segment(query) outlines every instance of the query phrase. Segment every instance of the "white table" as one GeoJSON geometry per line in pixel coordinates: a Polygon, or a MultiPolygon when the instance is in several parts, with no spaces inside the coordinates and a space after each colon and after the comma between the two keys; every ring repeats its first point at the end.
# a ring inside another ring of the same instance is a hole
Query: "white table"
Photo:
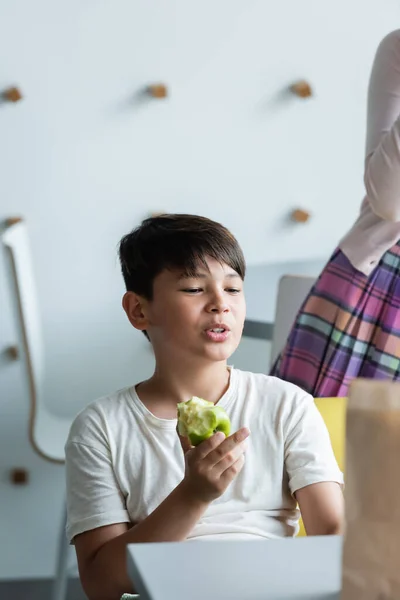
{"type": "Polygon", "coordinates": [[[128,572],[135,584],[141,600],[334,600],[339,600],[341,584],[341,569],[342,539],[338,536],[291,538],[263,541],[227,542],[223,541],[143,544],[132,544],[128,546],[128,572]]]}

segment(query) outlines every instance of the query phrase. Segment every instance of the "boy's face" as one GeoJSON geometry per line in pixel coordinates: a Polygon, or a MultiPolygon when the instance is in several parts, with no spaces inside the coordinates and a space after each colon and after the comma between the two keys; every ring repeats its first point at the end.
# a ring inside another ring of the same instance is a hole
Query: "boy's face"
{"type": "Polygon", "coordinates": [[[155,278],[153,286],[153,300],[144,304],[143,310],[146,320],[146,329],[156,352],[166,352],[169,356],[184,357],[195,356],[214,361],[225,361],[236,349],[240,341],[244,324],[246,310],[242,279],[234,270],[227,265],[211,258],[207,260],[208,269],[200,264],[194,277],[182,276],[181,272],[165,270],[155,278]]]}

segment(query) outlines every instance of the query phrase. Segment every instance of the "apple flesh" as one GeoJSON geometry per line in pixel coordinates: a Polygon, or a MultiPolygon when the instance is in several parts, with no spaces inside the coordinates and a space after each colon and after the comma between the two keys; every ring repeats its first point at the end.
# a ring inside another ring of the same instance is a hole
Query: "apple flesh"
{"type": "Polygon", "coordinates": [[[180,435],[188,438],[192,445],[196,446],[203,441],[207,439],[217,432],[222,431],[227,437],[230,432],[230,419],[223,408],[203,399],[196,397],[192,397],[189,401],[178,403],[177,407],[178,411],[178,430],[180,435]]]}

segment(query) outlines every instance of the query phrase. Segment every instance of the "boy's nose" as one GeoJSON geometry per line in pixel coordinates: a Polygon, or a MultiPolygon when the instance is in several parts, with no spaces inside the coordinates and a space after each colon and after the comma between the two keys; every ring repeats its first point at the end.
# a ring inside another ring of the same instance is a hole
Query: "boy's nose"
{"type": "Polygon", "coordinates": [[[216,298],[210,303],[209,308],[210,312],[219,313],[227,312],[229,311],[229,307],[227,303],[221,298],[216,298]]]}

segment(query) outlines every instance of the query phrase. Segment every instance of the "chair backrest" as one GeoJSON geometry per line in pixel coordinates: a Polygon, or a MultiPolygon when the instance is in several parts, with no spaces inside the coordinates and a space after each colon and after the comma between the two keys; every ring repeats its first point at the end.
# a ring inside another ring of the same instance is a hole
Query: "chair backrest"
{"type": "MultiPolygon", "coordinates": [[[[332,447],[339,467],[344,473],[345,461],[346,431],[346,420],[347,398],[339,397],[333,397],[331,398],[316,398],[315,402],[324,420],[330,436],[332,447]]],[[[298,536],[301,537],[305,535],[305,530],[302,522],[300,519],[300,530],[298,536]]]]}
{"type": "Polygon", "coordinates": [[[44,356],[40,321],[35,283],[26,224],[21,220],[7,228],[2,235],[2,241],[9,253],[12,282],[15,298],[13,305],[16,310],[17,321],[19,329],[20,346],[22,350],[21,355],[29,384],[31,403],[31,420],[43,396],[44,356]]]}
{"type": "Polygon", "coordinates": [[[333,397],[331,398],[316,398],[315,402],[323,418],[330,435],[331,442],[334,453],[340,469],[344,472],[345,462],[346,423],[347,398],[339,397],[333,397]]]}
{"type": "Polygon", "coordinates": [[[30,406],[29,413],[29,437],[32,447],[42,458],[57,464],[65,464],[64,446],[73,418],[59,416],[48,409],[43,397],[44,391],[44,352],[40,319],[33,268],[26,225],[21,219],[11,219],[12,222],[2,235],[2,241],[9,256],[10,278],[14,295],[12,304],[16,312],[16,320],[19,332],[19,347],[29,387],[30,406]]]}
{"type": "Polygon", "coordinates": [[[316,279],[314,276],[292,275],[284,275],[280,280],[278,286],[273,335],[271,349],[271,366],[272,366],[285,345],[296,316],[303,302],[307,296],[316,279]]]}

